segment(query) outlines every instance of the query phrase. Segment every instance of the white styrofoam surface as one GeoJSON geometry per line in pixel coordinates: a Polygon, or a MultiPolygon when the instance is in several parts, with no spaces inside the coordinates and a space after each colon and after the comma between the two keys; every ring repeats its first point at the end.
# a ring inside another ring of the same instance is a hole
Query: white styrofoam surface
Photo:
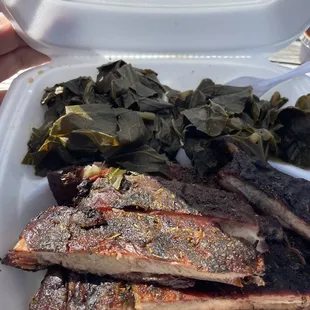
{"type": "Polygon", "coordinates": [[[310,24],[310,0],[302,0],[189,0],[91,0],[87,1],[77,0],[0,0],[6,5],[8,18],[15,20],[14,24],[24,39],[34,47],[49,55],[71,55],[76,54],[91,55],[113,54],[121,52],[126,53],[148,53],[177,54],[240,55],[276,51],[287,45],[301,34],[310,24]]]}
{"type": "MultiPolygon", "coordinates": [[[[68,65],[66,60],[58,60],[58,64],[53,63],[25,72],[14,81],[0,110],[0,248],[0,258],[15,244],[19,234],[28,221],[42,210],[53,204],[54,200],[48,187],[46,179],[35,177],[32,167],[20,165],[21,161],[27,149],[26,144],[29,138],[32,127],[40,125],[43,119],[44,108],[39,103],[45,87],[83,75],[96,77],[96,67],[107,61],[106,59],[93,59],[88,62],[81,61],[75,64],[68,65]]],[[[257,62],[253,59],[245,59],[233,60],[225,59],[187,60],[153,60],[134,60],[130,62],[134,65],[142,68],[151,68],[159,73],[159,79],[163,83],[182,90],[196,87],[202,78],[210,77],[220,84],[241,75],[256,75],[260,77],[273,77],[287,69],[264,62],[257,62]]],[[[0,309],[11,310],[22,310],[27,309],[30,298],[37,288],[42,277],[42,273],[28,273],[1,265],[0,280],[0,309]]],[[[308,91],[310,85],[309,78],[304,77],[285,83],[277,88],[283,95],[291,99],[290,103],[294,104],[297,98],[308,91]]],[[[309,172],[286,165],[279,167],[296,176],[302,176],[310,180],[309,172]]],[[[270,96],[271,92],[265,96],[270,96]]]]}

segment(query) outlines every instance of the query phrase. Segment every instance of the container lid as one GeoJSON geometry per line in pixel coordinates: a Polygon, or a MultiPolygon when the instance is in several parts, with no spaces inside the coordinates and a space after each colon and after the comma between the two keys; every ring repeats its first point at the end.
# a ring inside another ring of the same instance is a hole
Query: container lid
{"type": "Polygon", "coordinates": [[[2,0],[5,10],[24,39],[33,47],[50,55],[69,54],[90,54],[123,55],[127,54],[196,55],[224,55],[266,53],[278,50],[287,45],[301,34],[310,24],[310,0],[152,0],[17,0],[2,0]]]}

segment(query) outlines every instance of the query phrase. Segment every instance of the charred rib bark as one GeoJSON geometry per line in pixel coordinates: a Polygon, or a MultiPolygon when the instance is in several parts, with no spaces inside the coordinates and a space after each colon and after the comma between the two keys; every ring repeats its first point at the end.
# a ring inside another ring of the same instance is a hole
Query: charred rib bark
{"type": "Polygon", "coordinates": [[[275,169],[268,164],[254,158],[250,158],[245,154],[241,152],[235,153],[232,161],[219,172],[219,181],[224,188],[243,194],[246,198],[262,212],[278,218],[282,224],[300,234],[309,240],[310,236],[310,182],[303,179],[297,179],[281,172],[275,169]]]}

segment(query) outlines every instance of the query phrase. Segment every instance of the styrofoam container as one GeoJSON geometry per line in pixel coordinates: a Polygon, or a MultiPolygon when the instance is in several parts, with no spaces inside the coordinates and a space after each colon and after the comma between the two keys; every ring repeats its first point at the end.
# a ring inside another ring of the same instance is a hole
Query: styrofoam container
{"type": "MultiPolygon", "coordinates": [[[[158,1],[144,0],[116,1],[91,0],[87,1],[43,0],[28,0],[23,2],[16,0],[3,0],[7,10],[6,15],[10,17],[24,38],[36,48],[53,56],[53,61],[46,65],[25,72],[14,81],[0,109],[0,258],[16,243],[21,231],[31,218],[55,203],[45,178],[35,177],[33,167],[21,165],[21,161],[27,150],[27,144],[32,128],[41,124],[45,108],[39,104],[45,87],[83,75],[95,77],[97,73],[96,67],[111,60],[115,60],[120,57],[139,68],[150,68],[157,72],[161,82],[177,89],[188,89],[195,88],[202,78],[208,77],[219,83],[224,83],[238,76],[253,75],[260,77],[272,77],[288,70],[277,65],[269,63],[266,56],[275,46],[281,46],[298,36],[309,24],[309,17],[310,1],[306,0],[295,1],[290,13],[288,3],[293,1],[271,0],[233,0],[158,1]],[[241,25],[237,27],[236,23],[249,21],[249,15],[254,29],[260,30],[254,23],[264,19],[276,33],[271,34],[264,23],[260,23],[263,34],[257,32],[255,36],[241,25]],[[125,27],[122,18],[123,34],[119,25],[112,22],[121,17],[128,23],[131,15],[138,19],[129,27],[125,27]],[[276,18],[281,22],[283,15],[292,17],[285,21],[292,27],[286,32],[275,22],[276,18]],[[211,30],[201,31],[211,21],[222,29],[214,28],[215,36],[211,30]],[[232,33],[228,39],[229,22],[233,31],[240,29],[241,33],[232,33]],[[142,43],[135,35],[145,39],[148,35],[154,39],[142,43]],[[252,56],[259,49],[266,52],[265,58],[261,55],[252,56]],[[178,41],[183,38],[193,43],[185,46],[178,41]],[[227,57],[223,51],[226,46],[231,52],[227,57]],[[94,39],[106,36],[105,43],[94,39]],[[240,53],[243,49],[249,51],[248,56],[240,53]],[[188,21],[187,28],[179,23],[183,21],[188,21]],[[128,38],[129,34],[135,39],[135,45],[128,38]],[[147,27],[144,22],[147,17],[151,20],[147,27]],[[73,21],[76,28],[72,29],[69,23],[73,21]],[[83,17],[89,19],[89,25],[84,21],[83,17]],[[67,21],[60,25],[55,21],[67,21]],[[199,37],[207,42],[201,44],[199,37]],[[299,15],[296,19],[292,12],[299,15]],[[99,34],[105,30],[105,35],[99,34]]],[[[31,273],[1,266],[0,279],[0,309],[9,310],[26,310],[31,297],[39,286],[43,272],[31,273]]],[[[305,76],[282,84],[276,88],[283,95],[290,99],[289,104],[293,105],[299,96],[310,91],[310,79],[305,76]]],[[[297,177],[303,177],[310,180],[310,172],[289,165],[276,163],[277,168],[297,177]]],[[[274,89],[264,96],[270,97],[274,89]]]]}

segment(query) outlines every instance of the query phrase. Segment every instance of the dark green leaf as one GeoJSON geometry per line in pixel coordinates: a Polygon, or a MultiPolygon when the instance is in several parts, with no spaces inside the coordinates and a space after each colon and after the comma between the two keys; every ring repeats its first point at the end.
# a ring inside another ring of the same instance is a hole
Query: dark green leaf
{"type": "Polygon", "coordinates": [[[71,105],[79,105],[105,102],[102,97],[98,97],[94,91],[94,84],[93,80],[89,77],[81,77],[64,83],[56,84],[54,87],[46,89],[42,99],[40,103],[48,105],[48,110],[45,117],[45,122],[54,121],[65,113],[65,107],[71,105]]]}
{"type": "Polygon", "coordinates": [[[28,142],[28,152],[33,153],[33,152],[37,152],[41,146],[47,138],[49,134],[49,131],[53,124],[53,121],[49,121],[51,122],[45,123],[39,128],[38,129],[34,128],[33,127],[32,132],[30,138],[28,142]]]}
{"type": "Polygon", "coordinates": [[[67,166],[71,165],[87,163],[95,161],[99,159],[98,154],[94,152],[88,153],[81,153],[77,152],[71,153],[66,146],[68,143],[68,139],[61,137],[54,137],[52,136],[47,139],[38,152],[32,153],[28,153],[23,160],[23,164],[30,164],[35,165],[35,170],[37,175],[42,176],[46,176],[47,171],[54,171],[67,166]]]}
{"type": "MultiPolygon", "coordinates": [[[[86,124],[82,125],[76,124],[77,128],[87,128],[104,132],[110,135],[116,135],[117,129],[117,124],[115,110],[109,107],[110,106],[93,104],[94,105],[70,106],[66,107],[66,114],[73,114],[82,116],[85,123],[86,124]]],[[[122,109],[117,109],[117,112],[120,113],[128,110],[122,109]]],[[[74,116],[72,118],[74,121],[74,116]]]]}
{"type": "Polygon", "coordinates": [[[182,134],[185,129],[184,118],[185,117],[181,114],[178,114],[180,115],[174,117],[171,121],[174,131],[178,136],[181,140],[183,138],[183,134],[182,134]]]}
{"type": "Polygon", "coordinates": [[[272,97],[271,101],[263,100],[258,100],[253,96],[254,100],[252,102],[250,101],[247,102],[244,112],[248,114],[249,116],[253,118],[253,122],[251,125],[252,127],[268,129],[270,126],[273,126],[277,118],[278,110],[288,99],[280,97],[282,96],[276,91],[272,97]]]}
{"type": "MultiPolygon", "coordinates": [[[[281,139],[281,145],[280,143],[281,153],[281,158],[289,162],[299,166],[309,168],[310,166],[310,111],[306,110],[302,110],[298,108],[293,107],[289,107],[284,109],[280,112],[278,116],[278,120],[282,126],[277,132],[281,139]]],[[[301,104],[301,106],[306,107],[306,105],[301,104]]]]}
{"type": "Polygon", "coordinates": [[[160,150],[168,155],[172,155],[171,154],[175,156],[177,151],[178,151],[181,146],[180,136],[178,134],[175,130],[172,122],[173,118],[169,116],[165,118],[163,117],[157,117],[155,123],[155,138],[159,143],[161,146],[160,150]]]}
{"type": "Polygon", "coordinates": [[[115,100],[116,100],[123,95],[127,94],[129,90],[129,87],[134,84],[139,82],[139,79],[137,75],[133,69],[131,65],[124,65],[120,69],[116,70],[120,77],[118,79],[114,79],[111,84],[111,97],[115,100]]]}
{"type": "Polygon", "coordinates": [[[124,61],[120,60],[119,61],[113,62],[106,64],[105,64],[98,68],[98,73],[95,87],[96,91],[100,94],[107,93],[111,91],[111,84],[113,80],[118,78],[119,77],[115,74],[118,69],[127,64],[124,61]]]}
{"type": "Polygon", "coordinates": [[[154,173],[156,172],[166,174],[164,175],[169,175],[170,170],[169,169],[166,158],[160,155],[152,148],[146,145],[145,145],[133,150],[129,150],[117,156],[113,159],[116,163],[128,170],[133,171],[140,173],[154,173]]]}
{"type": "Polygon", "coordinates": [[[266,129],[273,125],[274,125],[275,122],[277,118],[278,114],[278,110],[273,108],[269,110],[268,110],[264,118],[264,119],[261,120],[258,125],[259,126],[266,129]]]}
{"type": "Polygon", "coordinates": [[[259,119],[260,115],[260,106],[261,108],[260,102],[257,102],[255,101],[251,104],[250,105],[251,107],[249,113],[252,117],[253,119],[253,123],[252,125],[253,127],[255,123],[256,124],[259,119]]]}
{"type": "Polygon", "coordinates": [[[160,82],[157,77],[157,73],[149,69],[143,70],[142,70],[135,68],[135,71],[137,74],[141,83],[145,86],[153,90],[161,97],[163,96],[165,92],[165,88],[164,87],[160,82]]]}
{"type": "Polygon", "coordinates": [[[270,149],[275,155],[277,152],[277,142],[273,134],[269,131],[265,129],[254,129],[249,128],[235,135],[230,136],[238,143],[238,146],[250,156],[255,156],[265,161],[267,161],[270,149]]]}
{"type": "Polygon", "coordinates": [[[241,113],[239,117],[240,117],[240,118],[243,122],[243,126],[244,128],[248,127],[252,127],[251,128],[255,126],[255,123],[253,119],[246,113],[241,113]]]}
{"type": "Polygon", "coordinates": [[[127,63],[122,60],[117,60],[119,61],[111,62],[110,62],[101,66],[97,68],[98,72],[97,81],[99,81],[101,77],[107,76],[110,72],[115,72],[127,63]]]}
{"type": "Polygon", "coordinates": [[[234,113],[238,114],[242,113],[244,109],[246,104],[248,101],[253,102],[252,89],[248,88],[244,90],[236,93],[225,95],[214,97],[211,101],[221,106],[228,112],[231,114],[235,114],[234,113]]]}
{"type": "Polygon", "coordinates": [[[202,136],[200,132],[198,132],[193,127],[186,132],[185,136],[184,145],[184,149],[187,155],[192,162],[195,169],[200,176],[205,176],[211,173],[217,172],[220,167],[227,163],[230,157],[225,148],[221,147],[222,140],[226,138],[219,137],[212,139],[206,138],[202,136]]]}
{"type": "Polygon", "coordinates": [[[112,91],[111,90],[113,80],[117,79],[119,77],[114,74],[115,73],[110,72],[107,76],[101,77],[99,81],[97,81],[95,86],[96,90],[99,94],[108,94],[112,91]]]}
{"type": "Polygon", "coordinates": [[[90,154],[99,153],[99,150],[104,148],[108,146],[110,146],[110,144],[108,144],[109,140],[113,142],[113,137],[102,135],[97,137],[95,136],[99,133],[95,132],[79,130],[75,130],[77,131],[72,132],[66,140],[65,148],[73,154],[77,152],[82,154],[90,154]],[[95,138],[96,140],[98,142],[95,142],[95,138]]]}
{"type": "Polygon", "coordinates": [[[208,99],[214,96],[213,93],[213,91],[216,86],[214,82],[210,79],[207,78],[202,80],[196,90],[197,90],[203,93],[208,99]]]}
{"type": "Polygon", "coordinates": [[[191,138],[189,137],[185,139],[184,149],[187,155],[192,162],[195,169],[201,177],[209,174],[213,172],[218,168],[219,164],[217,153],[210,147],[210,141],[207,139],[191,138]]]}
{"type": "Polygon", "coordinates": [[[153,98],[140,98],[138,102],[139,107],[139,111],[146,112],[155,112],[160,111],[166,109],[170,109],[173,107],[170,103],[166,102],[160,98],[155,98],[157,97],[153,98]]]}
{"type": "Polygon", "coordinates": [[[181,113],[199,130],[212,137],[219,136],[227,124],[228,116],[223,108],[220,106],[211,102],[211,104],[207,104],[203,106],[196,108],[185,110],[181,113]]]}
{"type": "Polygon", "coordinates": [[[94,102],[92,103],[97,104],[103,104],[109,107],[113,107],[114,106],[113,102],[110,98],[109,96],[105,95],[101,95],[96,93],[94,98],[94,102]]]}
{"type": "Polygon", "coordinates": [[[172,105],[168,102],[164,101],[154,89],[149,88],[141,83],[137,74],[137,73],[131,65],[125,65],[116,71],[121,77],[113,80],[111,84],[111,96],[120,107],[124,107],[128,109],[132,109],[137,110],[144,112],[154,112],[159,111],[165,109],[171,109],[172,105]]]}
{"type": "Polygon", "coordinates": [[[125,145],[129,144],[134,145],[140,145],[145,143],[149,140],[151,136],[150,132],[145,125],[140,115],[136,112],[132,111],[124,110],[118,113],[118,108],[114,112],[117,113],[117,122],[119,130],[118,129],[117,135],[120,145],[125,145]]]}
{"type": "Polygon", "coordinates": [[[237,130],[242,130],[243,126],[243,122],[240,118],[236,117],[232,117],[227,120],[226,127],[229,131],[229,132],[237,130]]]}
{"type": "Polygon", "coordinates": [[[205,105],[206,103],[206,98],[202,92],[198,90],[196,90],[191,97],[191,100],[189,105],[189,109],[205,105]]]}
{"type": "Polygon", "coordinates": [[[91,77],[80,77],[60,84],[59,85],[70,90],[72,93],[78,96],[89,96],[90,93],[94,94],[94,89],[93,91],[94,83],[91,77]]]}
{"type": "Polygon", "coordinates": [[[250,92],[252,91],[252,87],[248,86],[249,87],[237,87],[233,86],[219,85],[215,84],[212,80],[208,79],[203,79],[197,88],[200,91],[205,95],[206,99],[211,99],[215,97],[228,95],[245,92],[250,92]]]}
{"type": "Polygon", "coordinates": [[[193,91],[191,90],[182,92],[174,90],[169,90],[166,95],[170,103],[172,103],[174,106],[175,107],[181,110],[186,109],[188,109],[190,104],[193,93],[193,91]]]}
{"type": "Polygon", "coordinates": [[[158,94],[157,93],[157,92],[153,90],[152,89],[145,86],[139,82],[138,82],[131,85],[130,88],[135,94],[141,97],[152,97],[158,94]]]}

